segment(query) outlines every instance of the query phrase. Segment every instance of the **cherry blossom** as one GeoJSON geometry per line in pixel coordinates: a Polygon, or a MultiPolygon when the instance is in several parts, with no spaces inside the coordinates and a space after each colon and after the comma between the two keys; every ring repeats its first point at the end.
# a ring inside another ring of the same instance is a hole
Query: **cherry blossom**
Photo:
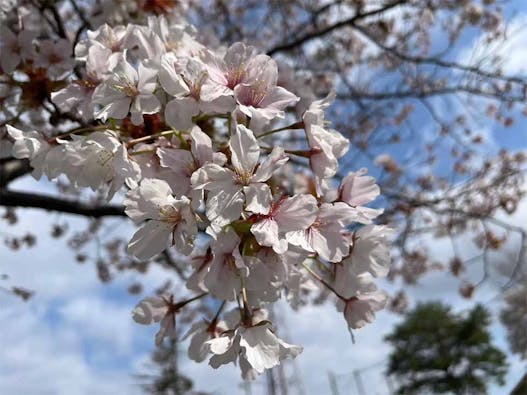
{"type": "Polygon", "coordinates": [[[178,58],[172,53],[169,53],[162,59],[160,73],[160,80],[164,90],[175,98],[166,104],[165,113],[165,117],[168,124],[175,128],[182,130],[188,130],[193,126],[192,117],[196,116],[202,111],[213,113],[220,113],[226,111],[231,107],[228,102],[217,101],[215,102],[206,102],[202,96],[202,90],[205,82],[208,77],[205,67],[201,62],[192,58],[186,58],[182,59],[178,58]]]}
{"type": "Polygon", "coordinates": [[[149,17],[146,31],[154,33],[150,37],[157,42],[154,44],[159,46],[158,41],[163,47],[166,52],[171,52],[179,56],[183,56],[187,57],[196,56],[206,48],[195,39],[196,29],[184,20],[176,21],[168,19],[162,15],[158,17],[149,17]]]}
{"type": "Polygon", "coordinates": [[[373,219],[382,214],[383,210],[381,209],[375,209],[364,206],[374,200],[380,193],[380,188],[376,185],[374,177],[366,176],[366,169],[362,169],[355,173],[351,171],[341,182],[339,190],[339,200],[344,202],[354,208],[354,212],[352,215],[355,221],[365,224],[370,224],[373,219]]]}
{"type": "Polygon", "coordinates": [[[93,47],[98,47],[99,50],[103,49],[108,50],[110,54],[114,53],[119,54],[127,48],[127,39],[130,34],[131,28],[120,25],[112,27],[105,23],[100,26],[96,31],[87,31],[87,38],[79,42],[75,48],[75,55],[78,60],[86,60],[91,57],[89,54],[89,50],[93,47]]]}
{"type": "Polygon", "coordinates": [[[339,191],[340,193],[340,200],[354,207],[363,206],[374,200],[380,193],[380,189],[376,184],[374,178],[366,175],[367,169],[362,168],[357,172],[350,172],[347,176],[342,179],[339,191]]]}
{"type": "Polygon", "coordinates": [[[303,231],[309,227],[314,222],[317,212],[317,208],[316,199],[311,195],[297,195],[281,199],[273,205],[268,213],[257,217],[256,221],[251,227],[251,231],[260,245],[265,246],[272,247],[275,252],[282,253],[287,250],[288,243],[285,235],[290,232],[303,231]]]}
{"type": "Polygon", "coordinates": [[[190,341],[188,351],[189,358],[197,362],[202,362],[209,356],[210,345],[206,343],[210,340],[219,336],[221,332],[225,331],[226,326],[223,321],[214,321],[210,322],[204,321],[206,322],[198,322],[194,324],[184,338],[190,337],[190,341]]]}
{"type": "Polygon", "coordinates": [[[95,191],[100,190],[107,186],[109,187],[108,200],[126,183],[130,187],[136,186],[140,173],[140,168],[133,160],[129,159],[127,151],[123,144],[117,139],[114,133],[106,131],[93,133],[87,138],[76,138],[69,144],[64,144],[62,160],[70,165],[65,173],[75,186],[82,187],[88,187],[95,191]]]}
{"type": "Polygon", "coordinates": [[[242,377],[247,378],[253,378],[258,374],[277,365],[285,358],[294,358],[302,352],[302,347],[289,344],[278,338],[271,330],[268,322],[263,321],[253,326],[240,326],[231,334],[226,336],[222,336],[212,339],[207,342],[213,355],[209,362],[212,367],[217,368],[222,365],[239,360],[240,366],[242,370],[242,377]]]}
{"type": "Polygon", "coordinates": [[[0,65],[4,72],[12,73],[22,60],[33,60],[36,53],[34,45],[34,40],[36,37],[36,33],[30,30],[23,30],[16,34],[6,27],[3,24],[0,28],[0,47],[2,54],[0,58],[0,65]]]}
{"type": "Polygon", "coordinates": [[[354,270],[358,272],[368,272],[377,277],[383,277],[387,275],[390,267],[390,255],[389,246],[390,240],[393,234],[393,230],[384,226],[379,226],[369,225],[361,228],[353,234],[352,254],[343,262],[350,260],[350,265],[354,266],[354,270]]]}
{"type": "Polygon", "coordinates": [[[214,163],[208,163],[196,171],[191,178],[193,188],[209,190],[209,195],[207,199],[207,218],[214,224],[218,226],[226,225],[239,217],[245,204],[245,209],[256,214],[265,214],[269,212],[271,201],[271,192],[269,186],[265,183],[277,168],[283,165],[289,159],[283,154],[283,149],[276,147],[266,159],[257,167],[260,157],[260,147],[252,131],[242,125],[238,125],[235,132],[229,141],[229,147],[231,154],[231,163],[233,170],[214,163]]]}
{"type": "Polygon", "coordinates": [[[70,70],[73,65],[74,61],[71,55],[72,50],[70,41],[65,39],[55,41],[49,39],[40,41],[39,46],[38,66],[46,69],[48,75],[57,78],[70,70]]]}
{"type": "Polygon", "coordinates": [[[350,298],[345,304],[344,311],[344,316],[350,329],[358,329],[374,321],[375,313],[383,309],[387,300],[387,295],[383,292],[375,292],[350,298]]]}
{"type": "Polygon", "coordinates": [[[46,138],[36,131],[24,132],[9,125],[6,128],[9,135],[15,140],[12,149],[12,153],[15,158],[24,159],[28,158],[33,169],[32,174],[37,180],[44,174],[51,179],[56,177],[61,171],[61,166],[63,151],[63,147],[50,144],[46,138]]]}
{"type": "Polygon", "coordinates": [[[23,131],[8,125],[6,128],[9,135],[14,139],[13,152],[13,156],[16,158],[27,158],[31,160],[32,167],[36,170],[40,168],[44,165],[45,157],[50,149],[50,146],[44,137],[39,132],[33,131],[24,133],[23,131]]]}
{"type": "Polygon", "coordinates": [[[166,249],[168,240],[175,244],[179,251],[186,254],[190,253],[192,249],[192,244],[197,233],[197,227],[195,218],[190,206],[190,200],[184,196],[177,200],[172,194],[172,189],[165,181],[153,179],[144,179],[138,187],[128,192],[124,202],[127,214],[136,222],[146,221],[133,236],[128,246],[129,252],[140,259],[147,259],[152,257],[166,249]]]}
{"type": "Polygon", "coordinates": [[[82,117],[86,119],[93,117],[96,104],[92,98],[97,97],[97,92],[110,69],[114,67],[118,58],[111,55],[111,51],[105,47],[99,46],[91,46],[88,51],[92,54],[87,58],[86,65],[86,76],[82,79],[75,80],[73,83],[58,91],[52,93],[51,98],[55,104],[65,110],[77,110],[82,117]]]}
{"type": "Polygon", "coordinates": [[[226,162],[226,158],[224,154],[213,151],[211,139],[195,125],[190,132],[190,150],[179,148],[158,148],[157,153],[160,159],[160,165],[172,170],[171,174],[174,176],[173,182],[175,195],[187,195],[191,196],[193,202],[198,204],[202,196],[201,191],[191,189],[191,175],[198,169],[208,163],[215,163],[221,166],[226,162]]]}
{"type": "Polygon", "coordinates": [[[204,99],[208,101],[214,100],[221,96],[229,96],[234,94],[234,89],[241,84],[249,84],[256,82],[258,70],[270,60],[268,56],[261,54],[257,54],[255,48],[251,46],[247,46],[243,43],[239,42],[230,46],[222,57],[208,50],[203,57],[203,61],[206,67],[209,77],[205,83],[206,86],[204,99]]]}
{"type": "Polygon", "coordinates": [[[277,85],[278,71],[278,67],[275,61],[270,58],[265,58],[265,61],[254,62],[255,71],[251,71],[252,77],[248,82],[239,84],[234,89],[234,94],[240,111],[251,118],[262,119],[268,121],[274,118],[283,118],[285,108],[294,104],[301,99],[284,88],[277,85]]]}
{"type": "Polygon", "coordinates": [[[337,303],[337,309],[343,313],[349,329],[358,329],[369,323],[373,322],[375,313],[383,308],[387,300],[387,295],[383,291],[379,291],[376,286],[370,273],[360,271],[346,264],[338,264],[334,265],[335,273],[335,280],[334,287],[341,296],[337,303]]]}
{"type": "Polygon", "coordinates": [[[338,203],[335,204],[323,203],[318,211],[316,218],[310,226],[305,230],[293,232],[287,235],[287,239],[290,243],[301,247],[310,252],[315,252],[323,259],[332,262],[339,262],[348,254],[350,246],[349,241],[343,233],[344,228],[353,222],[350,218],[349,208],[338,203]]]}
{"type": "Polygon", "coordinates": [[[310,163],[314,173],[321,178],[328,178],[332,177],[336,174],[338,167],[338,159],[344,155],[349,149],[349,141],[337,131],[327,128],[324,111],[331,103],[335,97],[335,93],[333,92],[324,99],[313,102],[303,116],[303,120],[308,143],[312,150],[310,158],[310,163]]]}
{"type": "Polygon", "coordinates": [[[140,63],[137,71],[127,60],[124,52],[113,70],[111,76],[103,83],[103,87],[94,97],[94,102],[103,106],[100,110],[96,112],[95,117],[105,122],[108,118],[124,119],[130,111],[132,123],[138,125],[143,122],[142,114],[155,114],[160,108],[160,102],[153,93],[156,88],[157,73],[155,69],[150,68],[140,63]]]}
{"type": "Polygon", "coordinates": [[[234,300],[241,289],[241,277],[246,277],[248,274],[248,269],[242,256],[239,249],[241,240],[232,228],[228,228],[227,230],[218,234],[217,239],[213,241],[211,248],[212,248],[213,258],[207,267],[203,282],[206,288],[215,296],[220,299],[227,300],[234,300]]]}
{"type": "Polygon", "coordinates": [[[244,283],[247,293],[247,300],[249,305],[254,306],[258,306],[277,301],[281,296],[284,285],[287,281],[288,273],[288,269],[287,262],[283,255],[279,255],[269,248],[262,248],[256,256],[246,257],[245,261],[248,268],[248,274],[244,283]]]}
{"type": "Polygon", "coordinates": [[[133,311],[133,318],[137,323],[145,325],[160,322],[160,329],[155,338],[155,342],[157,346],[160,346],[165,337],[175,337],[175,314],[177,311],[173,301],[173,295],[167,294],[167,295],[151,297],[147,297],[138,304],[133,311]]]}
{"type": "MultiPolygon", "coordinates": [[[[282,297],[296,310],[310,302],[318,290],[327,291],[351,331],[365,326],[385,304],[386,294],[377,288],[375,280],[388,274],[390,262],[389,248],[394,231],[387,226],[373,224],[383,211],[369,205],[380,195],[380,189],[365,170],[339,172],[339,161],[349,149],[349,141],[331,127],[326,111],[335,97],[334,91],[322,100],[313,101],[316,96],[307,81],[289,67],[280,79],[277,61],[240,41],[226,47],[205,38],[182,18],[171,16],[149,17],[144,24],[126,22],[123,18],[129,7],[143,7],[124,3],[117,6],[102,5],[100,11],[112,24],[101,25],[77,40],[73,52],[69,38],[56,39],[43,33],[40,41],[31,29],[15,31],[3,26],[0,31],[1,48],[9,55],[0,59],[4,82],[23,74],[22,87],[0,84],[2,98],[21,88],[25,98],[37,101],[43,98],[69,117],[69,123],[26,132],[8,124],[2,136],[2,156],[28,159],[34,175],[66,183],[70,190],[92,189],[90,196],[124,206],[124,213],[135,223],[134,231],[126,247],[132,261],[144,264],[158,260],[158,254],[176,258],[185,284],[180,289],[195,296],[178,302],[165,288],[161,296],[146,296],[133,311],[133,319],[140,324],[160,324],[154,343],[161,345],[165,337],[177,338],[175,316],[191,303],[200,305],[181,324],[190,339],[188,356],[197,363],[208,359],[213,369],[232,362],[239,365],[244,379],[252,379],[286,359],[298,356],[303,348],[280,340],[267,310],[282,297]]],[[[43,115],[36,110],[22,115],[44,126],[43,115]]],[[[36,29],[38,24],[25,14],[24,23],[36,29]]],[[[17,119],[9,104],[3,111],[17,119]]]]}

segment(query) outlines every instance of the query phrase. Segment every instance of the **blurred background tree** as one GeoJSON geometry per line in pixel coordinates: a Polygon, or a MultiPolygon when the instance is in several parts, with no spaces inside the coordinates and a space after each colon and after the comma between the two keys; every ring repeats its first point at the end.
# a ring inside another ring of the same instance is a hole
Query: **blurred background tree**
{"type": "Polygon", "coordinates": [[[148,370],[154,370],[156,373],[145,373],[137,376],[142,383],[141,386],[146,394],[159,395],[206,395],[206,393],[194,390],[194,384],[192,380],[181,372],[178,362],[179,354],[179,340],[170,339],[162,344],[162,346],[155,349],[152,354],[152,360],[148,370]]]}
{"type": "Polygon", "coordinates": [[[517,354],[523,359],[527,359],[527,283],[523,282],[509,291],[504,298],[505,302],[505,306],[502,311],[500,317],[502,322],[506,327],[508,331],[508,339],[512,351],[517,354]]]}
{"type": "Polygon", "coordinates": [[[495,381],[502,385],[507,371],[506,355],[492,344],[488,327],[490,323],[490,313],[480,304],[464,314],[454,314],[448,306],[438,302],[430,302],[418,305],[405,315],[405,320],[394,328],[393,332],[384,339],[394,347],[390,357],[388,374],[395,376],[400,383],[396,393],[404,395],[429,393],[478,394],[486,394],[489,381],[495,381]]]}

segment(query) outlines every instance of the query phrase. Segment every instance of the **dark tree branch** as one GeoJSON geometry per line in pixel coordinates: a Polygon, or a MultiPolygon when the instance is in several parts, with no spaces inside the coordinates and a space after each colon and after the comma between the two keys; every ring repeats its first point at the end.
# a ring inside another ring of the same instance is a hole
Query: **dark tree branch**
{"type": "Polygon", "coordinates": [[[57,34],[62,38],[67,39],[66,29],[65,29],[63,21],[55,5],[56,4],[51,4],[46,8],[50,10],[52,14],[55,21],[56,25],[57,34]]]}
{"type": "Polygon", "coordinates": [[[286,52],[296,48],[313,39],[322,37],[340,28],[352,25],[361,19],[372,16],[381,14],[388,10],[394,8],[407,2],[407,0],[398,0],[387,4],[377,9],[357,14],[350,18],[341,21],[320,30],[308,33],[287,43],[279,45],[267,51],[267,55],[271,56],[276,53],[281,52],[286,52]]]}
{"type": "Polygon", "coordinates": [[[490,99],[501,100],[500,96],[504,96],[502,100],[508,100],[516,102],[521,102],[525,101],[525,95],[522,93],[508,95],[498,92],[493,92],[489,90],[476,87],[459,85],[460,86],[452,86],[433,88],[428,88],[424,90],[415,89],[390,92],[376,92],[372,93],[356,91],[352,93],[339,94],[339,99],[368,100],[386,100],[408,98],[416,98],[420,99],[435,96],[448,95],[458,93],[465,93],[470,95],[488,98],[490,99]]]}
{"type": "Polygon", "coordinates": [[[79,7],[76,0],[70,0],[70,3],[82,22],[88,29],[92,30],[93,27],[88,19],[85,14],[85,11],[79,7]]]}
{"type": "Polygon", "coordinates": [[[93,205],[76,201],[66,200],[50,196],[35,194],[31,193],[2,190],[0,193],[0,205],[8,207],[24,207],[37,208],[65,213],[80,215],[97,218],[107,216],[125,216],[124,209],[122,206],[110,205],[93,205]]]}

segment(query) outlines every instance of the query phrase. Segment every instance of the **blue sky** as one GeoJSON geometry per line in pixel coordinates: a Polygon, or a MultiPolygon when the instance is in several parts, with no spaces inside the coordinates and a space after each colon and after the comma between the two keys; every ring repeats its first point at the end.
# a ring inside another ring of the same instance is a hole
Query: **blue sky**
{"type": "MultiPolygon", "coordinates": [[[[143,373],[153,347],[153,338],[156,328],[139,326],[132,321],[130,312],[141,296],[129,295],[126,290],[137,278],[143,283],[145,296],[172,274],[153,267],[145,276],[128,273],[116,277],[111,283],[104,285],[98,280],[93,263],[78,265],[72,252],[62,240],[54,240],[48,235],[53,216],[38,210],[19,210],[20,222],[14,227],[5,228],[6,232],[22,234],[29,230],[38,236],[37,247],[13,253],[0,245],[0,272],[11,276],[0,284],[24,286],[36,292],[36,297],[25,303],[5,293],[0,293],[0,394],[56,394],[81,395],[126,393],[132,395],[140,393],[134,374],[143,373]]],[[[352,371],[359,368],[369,394],[388,394],[388,388],[382,373],[390,347],[381,340],[399,318],[387,312],[380,313],[375,323],[356,333],[356,343],[352,344],[344,320],[331,304],[306,308],[295,314],[284,304],[280,304],[276,312],[284,323],[279,332],[287,341],[304,346],[304,352],[296,359],[296,370],[302,379],[306,394],[329,394],[328,371],[335,373],[341,394],[357,394],[352,371]]],[[[195,381],[196,389],[221,394],[243,393],[238,369],[231,365],[215,371],[205,363],[197,364],[187,359],[182,351],[181,370],[195,381]]],[[[459,282],[443,272],[434,272],[414,287],[405,287],[411,300],[442,300],[452,304],[456,311],[463,311],[475,303],[461,298],[457,292],[459,282]]],[[[486,147],[495,150],[500,146],[516,149],[526,147],[527,139],[523,121],[507,129],[499,125],[486,123],[484,127],[489,141],[486,147]]],[[[525,363],[509,353],[510,368],[505,387],[491,387],[491,394],[500,395],[507,392],[514,386],[526,369],[525,363]]],[[[495,314],[501,305],[495,297],[501,278],[497,274],[475,295],[475,300],[485,302],[495,314]]],[[[513,69],[520,72],[527,46],[518,39],[508,57],[513,69]]],[[[46,185],[25,177],[13,185],[13,189],[53,191],[46,185]]],[[[519,21],[526,21],[527,3],[517,0],[507,10],[507,14],[519,21]]],[[[496,321],[492,326],[493,341],[504,350],[508,350],[504,328],[496,321]]],[[[437,240],[432,243],[432,252],[446,260],[450,246],[446,241],[437,240]]],[[[510,221],[522,227],[527,219],[527,204],[524,203],[510,221]]],[[[85,227],[84,218],[64,217],[70,225],[70,232],[85,227]]],[[[466,275],[467,279],[479,279],[482,274],[477,266],[473,266],[466,275]]],[[[265,381],[259,380],[252,385],[253,394],[264,393],[265,381]]],[[[472,47],[478,36],[473,34],[463,38],[467,48],[472,47]]],[[[133,232],[131,226],[121,226],[118,231],[124,236],[133,232]]],[[[469,258],[473,250],[467,236],[464,252],[469,258]]],[[[293,364],[289,363],[284,366],[289,374],[295,370],[293,364]]],[[[401,284],[386,284],[386,289],[397,289],[401,284]]]]}

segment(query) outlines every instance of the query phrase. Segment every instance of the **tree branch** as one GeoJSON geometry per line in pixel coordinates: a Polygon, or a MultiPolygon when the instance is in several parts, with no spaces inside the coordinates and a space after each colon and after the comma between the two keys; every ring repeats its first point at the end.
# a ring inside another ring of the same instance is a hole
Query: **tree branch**
{"type": "Polygon", "coordinates": [[[377,9],[362,13],[359,13],[350,18],[341,21],[320,30],[308,33],[289,42],[275,47],[267,51],[267,55],[271,56],[278,52],[285,52],[293,49],[313,39],[322,37],[337,29],[347,26],[352,25],[359,20],[371,16],[380,14],[390,9],[394,8],[407,2],[407,0],[398,0],[387,4],[377,9]]]}
{"type": "MultiPolygon", "coordinates": [[[[428,88],[425,90],[414,89],[410,90],[407,89],[399,91],[387,92],[376,92],[372,93],[356,91],[352,93],[339,94],[339,99],[366,100],[386,100],[408,98],[415,98],[420,99],[435,96],[447,95],[459,93],[464,93],[475,96],[498,100],[502,100],[501,97],[505,100],[505,95],[500,92],[493,92],[488,89],[483,89],[478,87],[465,85],[460,85],[458,86],[450,86],[434,88],[428,88]]],[[[512,94],[506,96],[506,99],[515,102],[521,102],[525,101],[525,96],[522,92],[516,95],[512,94]]]]}
{"type": "Polygon", "coordinates": [[[0,205],[8,207],[25,207],[36,208],[97,218],[107,216],[125,216],[124,209],[122,206],[110,205],[93,205],[76,201],[66,200],[50,196],[36,194],[23,192],[19,192],[4,190],[0,190],[0,205]]]}

